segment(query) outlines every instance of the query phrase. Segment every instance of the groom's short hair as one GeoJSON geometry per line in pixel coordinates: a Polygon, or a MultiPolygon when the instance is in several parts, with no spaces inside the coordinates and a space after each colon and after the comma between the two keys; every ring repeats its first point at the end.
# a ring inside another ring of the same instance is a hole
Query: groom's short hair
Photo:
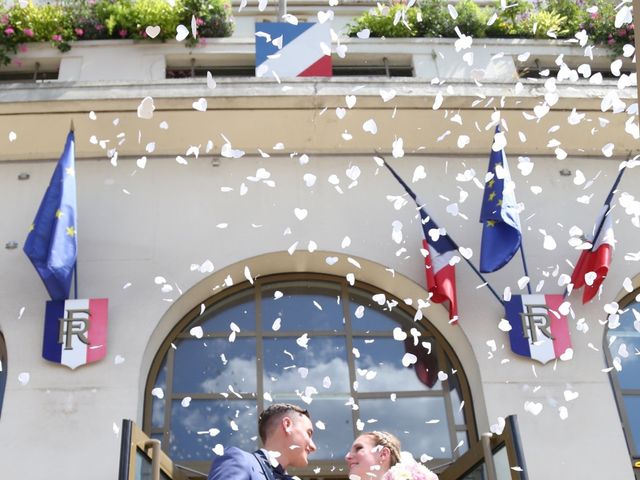
{"type": "Polygon", "coordinates": [[[260,414],[258,421],[258,428],[260,437],[263,443],[265,442],[269,434],[280,420],[285,416],[293,412],[311,418],[308,410],[302,408],[294,404],[286,403],[276,403],[271,405],[260,414]]]}

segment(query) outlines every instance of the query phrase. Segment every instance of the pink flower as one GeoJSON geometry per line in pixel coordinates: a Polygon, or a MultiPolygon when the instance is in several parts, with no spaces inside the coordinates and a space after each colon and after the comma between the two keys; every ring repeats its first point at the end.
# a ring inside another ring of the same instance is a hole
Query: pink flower
{"type": "Polygon", "coordinates": [[[26,53],[28,50],[27,46],[25,44],[22,44],[18,45],[18,50],[22,53],[26,53]]]}
{"type": "Polygon", "coordinates": [[[11,27],[7,27],[4,31],[5,35],[10,36],[14,34],[15,32],[13,28],[11,27]]]}
{"type": "Polygon", "coordinates": [[[128,33],[126,29],[121,29],[118,33],[121,38],[125,38],[126,37],[128,33]]]}
{"type": "Polygon", "coordinates": [[[75,28],[74,31],[78,37],[82,37],[84,34],[84,30],[81,28],[75,28]]]}
{"type": "Polygon", "coordinates": [[[56,34],[52,36],[52,40],[56,42],[61,42],[62,40],[62,36],[60,34],[56,34]]]}
{"type": "Polygon", "coordinates": [[[19,67],[21,67],[23,63],[22,62],[21,60],[14,58],[13,60],[12,58],[12,63],[19,67]]]}
{"type": "Polygon", "coordinates": [[[610,37],[607,41],[608,45],[612,45],[615,44],[615,39],[611,38],[610,37]]]}
{"type": "Polygon", "coordinates": [[[205,21],[201,18],[197,18],[196,20],[196,24],[199,26],[204,25],[205,23],[205,21]]]}
{"type": "Polygon", "coordinates": [[[30,38],[34,36],[34,34],[33,30],[29,28],[25,28],[24,30],[23,28],[23,32],[27,37],[31,37],[30,38]]]}
{"type": "Polygon", "coordinates": [[[433,472],[421,464],[412,459],[408,461],[403,461],[395,465],[383,475],[383,480],[438,480],[438,476],[433,472]]]}
{"type": "Polygon", "coordinates": [[[9,23],[8,15],[5,14],[0,17],[0,24],[5,25],[9,23]]]}

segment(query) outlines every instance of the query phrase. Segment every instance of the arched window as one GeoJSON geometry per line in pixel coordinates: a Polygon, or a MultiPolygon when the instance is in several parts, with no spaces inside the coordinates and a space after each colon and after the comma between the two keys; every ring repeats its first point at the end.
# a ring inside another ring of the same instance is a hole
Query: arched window
{"type": "Polygon", "coordinates": [[[205,472],[216,455],[211,450],[218,444],[253,450],[259,447],[257,435],[257,416],[270,402],[287,401],[309,407],[315,427],[314,439],[319,450],[312,456],[308,471],[297,473],[308,478],[346,478],[344,455],[359,431],[386,429],[398,435],[405,449],[429,462],[431,467],[450,462],[466,451],[470,442],[477,439],[468,384],[455,354],[441,336],[425,320],[414,321],[415,312],[403,302],[367,285],[351,285],[343,278],[321,275],[298,274],[265,277],[234,287],[194,308],[172,331],[155,357],[147,382],[145,398],[144,429],[150,435],[161,440],[164,448],[174,462],[205,472]]]}
{"type": "Polygon", "coordinates": [[[0,417],[1,419],[3,401],[5,392],[7,376],[7,356],[6,347],[3,334],[0,331],[0,417]]]}
{"type": "Polygon", "coordinates": [[[611,367],[611,380],[628,446],[631,456],[635,459],[640,460],[640,321],[640,290],[625,297],[620,303],[623,313],[616,318],[610,318],[605,341],[605,350],[608,362],[611,367]]]}

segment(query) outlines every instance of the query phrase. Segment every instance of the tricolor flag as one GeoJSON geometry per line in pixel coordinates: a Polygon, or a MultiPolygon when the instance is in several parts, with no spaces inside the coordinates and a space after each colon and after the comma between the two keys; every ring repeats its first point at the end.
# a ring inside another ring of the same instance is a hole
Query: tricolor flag
{"type": "Polygon", "coordinates": [[[63,153],[57,164],[50,182],[29,232],[23,250],[32,262],[50,295],[53,300],[62,300],[68,298],[77,254],[76,217],[76,194],[74,148],[74,134],[72,130],[68,135],[63,153]]]}
{"type": "Polygon", "coordinates": [[[108,310],[108,299],[73,299],[71,300],[58,300],[48,301],[46,306],[44,336],[43,341],[43,357],[52,362],[59,363],[73,369],[86,364],[98,361],[104,357],[106,353],[108,310]]]}
{"type": "Polygon", "coordinates": [[[384,161],[384,164],[412,198],[416,204],[420,213],[424,238],[423,245],[426,254],[425,261],[427,290],[432,294],[432,300],[437,303],[443,303],[448,302],[448,310],[451,323],[457,323],[458,318],[457,311],[457,304],[455,270],[455,264],[452,260],[456,257],[458,248],[443,228],[439,228],[435,222],[427,213],[418,200],[416,195],[395,171],[384,161]]]}
{"type": "Polygon", "coordinates": [[[519,216],[519,209],[516,203],[513,183],[511,179],[506,156],[503,148],[499,147],[496,139],[501,134],[498,126],[496,129],[488,169],[488,179],[485,184],[484,195],[481,210],[480,220],[483,224],[480,258],[480,271],[484,273],[493,272],[501,268],[510,261],[521,245],[521,230],[519,216]]]}
{"type": "Polygon", "coordinates": [[[532,295],[513,295],[510,300],[505,301],[505,307],[506,317],[512,327],[509,333],[512,352],[536,360],[544,364],[562,356],[571,346],[568,322],[566,316],[560,314],[559,309],[564,300],[563,295],[549,295],[536,294],[532,295]]]}
{"type": "Polygon", "coordinates": [[[624,161],[620,166],[618,175],[606,198],[605,202],[594,228],[593,234],[587,237],[587,241],[591,244],[591,248],[582,251],[571,277],[572,289],[578,289],[584,287],[583,296],[583,305],[595,297],[608,272],[614,246],[614,239],[612,223],[609,214],[611,210],[614,195],[628,164],[624,161]]]}
{"type": "Polygon", "coordinates": [[[329,21],[324,23],[299,23],[295,25],[288,23],[255,23],[256,47],[256,76],[261,77],[270,74],[278,78],[286,78],[306,76],[332,76],[331,38],[329,21]]]}

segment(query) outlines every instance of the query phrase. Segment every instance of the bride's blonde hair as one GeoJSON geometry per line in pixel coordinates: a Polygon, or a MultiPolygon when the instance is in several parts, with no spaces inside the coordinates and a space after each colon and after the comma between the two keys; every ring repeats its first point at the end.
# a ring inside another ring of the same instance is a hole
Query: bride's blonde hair
{"type": "Polygon", "coordinates": [[[385,431],[372,431],[370,432],[364,432],[363,435],[369,436],[373,439],[376,446],[388,447],[390,454],[390,468],[400,461],[400,457],[401,447],[400,442],[397,437],[390,433],[385,431]]]}

